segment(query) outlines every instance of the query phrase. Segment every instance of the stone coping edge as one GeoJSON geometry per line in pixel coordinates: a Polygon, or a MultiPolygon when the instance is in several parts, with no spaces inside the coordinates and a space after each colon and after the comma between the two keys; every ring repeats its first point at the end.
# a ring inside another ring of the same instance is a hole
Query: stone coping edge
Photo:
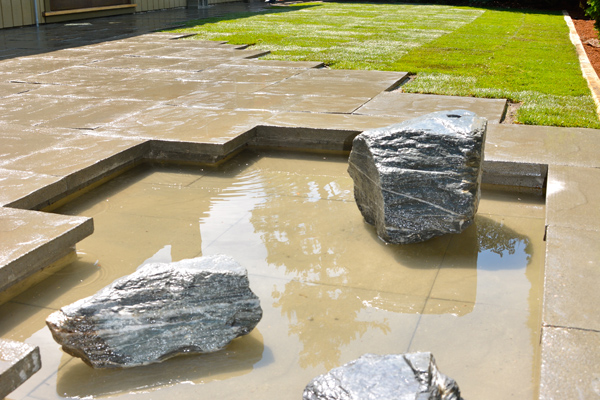
{"type": "Polygon", "coordinates": [[[41,368],[41,361],[39,347],[34,347],[28,344],[4,339],[0,339],[0,361],[3,361],[3,365],[0,369],[0,399],[2,399],[14,390],[41,368]]]}
{"type": "Polygon", "coordinates": [[[563,11],[565,21],[570,31],[569,36],[571,41],[575,47],[578,56],[583,77],[585,78],[591,91],[592,96],[597,107],[596,112],[600,117],[600,80],[588,57],[572,20],[567,11],[563,11]]]}

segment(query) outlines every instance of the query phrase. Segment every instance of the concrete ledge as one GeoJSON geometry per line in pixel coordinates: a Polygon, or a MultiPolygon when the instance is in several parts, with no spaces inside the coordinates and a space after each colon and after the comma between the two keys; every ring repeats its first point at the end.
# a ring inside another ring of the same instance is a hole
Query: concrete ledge
{"type": "Polygon", "coordinates": [[[523,190],[531,191],[542,196],[545,185],[548,170],[548,166],[544,164],[520,163],[488,160],[484,160],[483,169],[483,176],[482,183],[513,188],[518,191],[523,190]]]}
{"type": "Polygon", "coordinates": [[[0,242],[2,242],[2,248],[0,252],[0,292],[3,292],[12,286],[44,268],[68,254],[78,241],[90,235],[93,231],[93,223],[91,218],[64,216],[33,211],[5,208],[0,208],[0,242]]]}
{"type": "Polygon", "coordinates": [[[41,368],[41,362],[39,348],[23,343],[10,340],[0,339],[0,399],[2,399],[13,391],[36,372],[41,368]]]}

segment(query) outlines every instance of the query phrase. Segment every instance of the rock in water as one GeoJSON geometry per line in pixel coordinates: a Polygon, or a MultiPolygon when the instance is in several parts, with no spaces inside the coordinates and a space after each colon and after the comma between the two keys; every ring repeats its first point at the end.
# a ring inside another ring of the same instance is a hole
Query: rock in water
{"type": "Polygon", "coordinates": [[[438,371],[433,355],[427,352],[382,356],[371,354],[366,354],[359,358],[314,379],[306,386],[303,395],[303,400],[368,400],[391,399],[446,400],[461,400],[460,391],[456,382],[438,371]]]}
{"type": "Polygon", "coordinates": [[[246,270],[230,257],[222,255],[203,257],[171,263],[152,263],[143,265],[134,273],[117,280],[94,295],[71,304],[50,315],[46,321],[54,338],[68,354],[81,358],[89,365],[96,368],[131,367],[159,362],[180,354],[207,353],[222,349],[235,338],[249,333],[260,321],[262,314],[259,299],[250,289],[246,270]]]}
{"type": "Polygon", "coordinates": [[[379,237],[388,243],[403,244],[425,241],[433,237],[449,233],[460,233],[472,223],[479,203],[484,144],[487,121],[468,111],[437,112],[395,125],[363,132],[354,139],[349,161],[348,171],[354,182],[354,191],[356,202],[366,222],[375,226],[379,237]]]}

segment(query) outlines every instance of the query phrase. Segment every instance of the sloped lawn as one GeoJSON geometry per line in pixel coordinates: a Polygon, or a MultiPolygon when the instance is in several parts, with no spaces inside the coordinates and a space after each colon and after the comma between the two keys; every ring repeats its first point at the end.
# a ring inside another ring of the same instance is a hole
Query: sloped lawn
{"type": "Polygon", "coordinates": [[[600,128],[600,124],[590,92],[579,68],[578,59],[562,14],[554,12],[530,12],[519,10],[499,10],[437,5],[336,3],[326,2],[274,7],[266,12],[231,15],[222,18],[192,21],[181,32],[195,32],[197,39],[226,40],[234,44],[249,44],[272,52],[267,59],[324,61],[330,68],[407,71],[417,75],[416,79],[403,87],[403,91],[465,96],[503,98],[522,103],[515,122],[525,124],[600,128]]]}

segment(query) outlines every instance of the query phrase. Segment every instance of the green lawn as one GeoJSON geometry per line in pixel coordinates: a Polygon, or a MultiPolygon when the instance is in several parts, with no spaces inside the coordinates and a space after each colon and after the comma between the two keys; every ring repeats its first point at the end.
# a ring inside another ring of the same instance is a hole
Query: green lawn
{"type": "Polygon", "coordinates": [[[517,114],[517,122],[526,124],[591,127],[600,128],[600,124],[590,92],[580,70],[575,50],[569,39],[569,32],[561,13],[485,9],[436,5],[333,3],[305,3],[288,7],[274,7],[267,12],[238,14],[216,19],[192,21],[180,32],[195,32],[198,39],[226,40],[234,44],[248,44],[271,51],[267,59],[323,61],[332,68],[406,71],[417,74],[417,78],[402,88],[407,92],[501,98],[523,103],[517,114]]]}

